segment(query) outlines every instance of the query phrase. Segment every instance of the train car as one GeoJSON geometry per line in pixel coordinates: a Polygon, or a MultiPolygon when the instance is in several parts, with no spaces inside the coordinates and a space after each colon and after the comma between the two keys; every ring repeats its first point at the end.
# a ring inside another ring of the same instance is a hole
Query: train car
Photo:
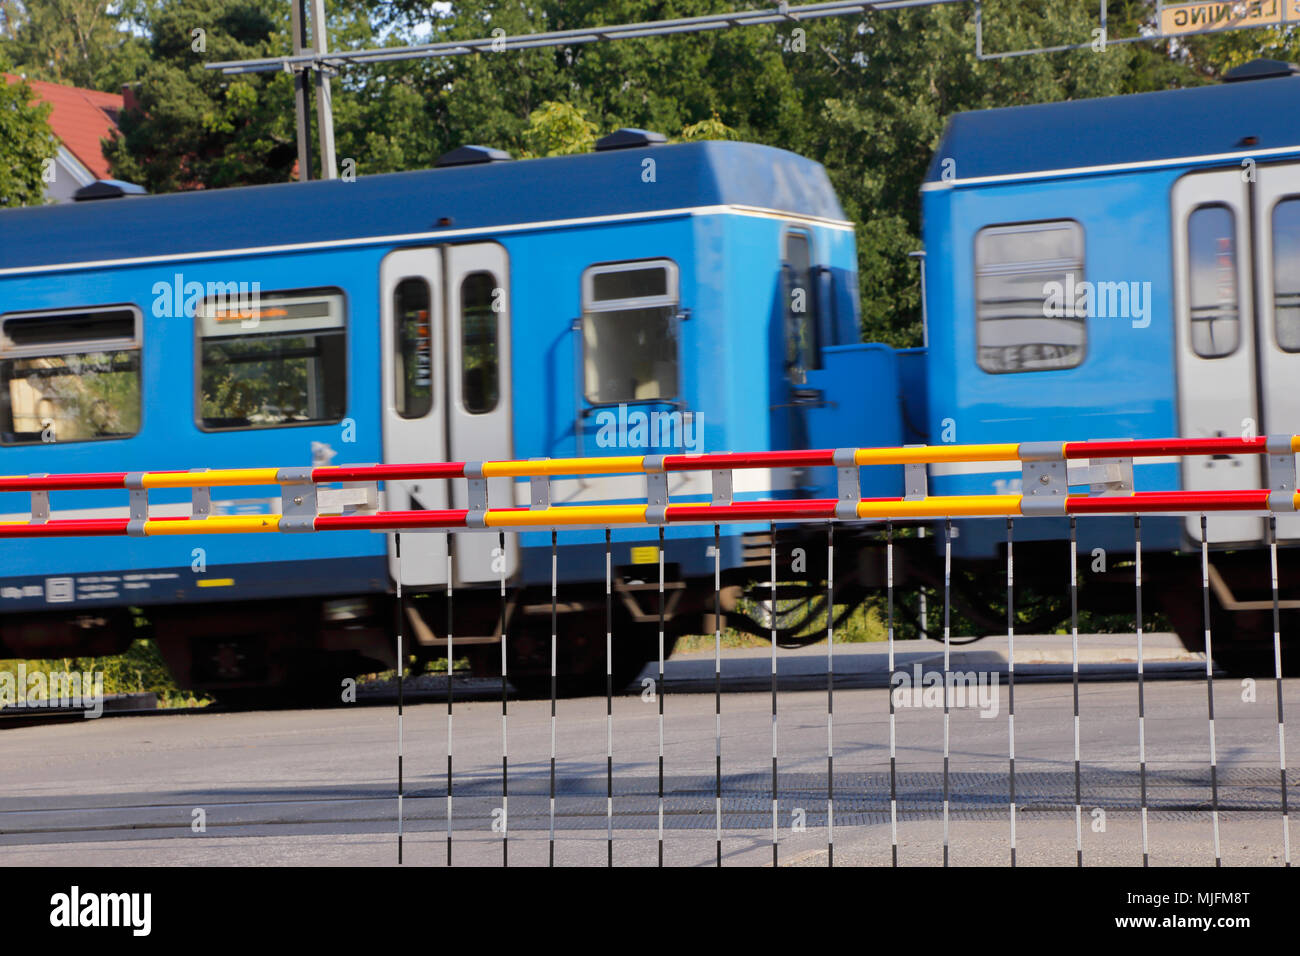
{"type": "MultiPolygon", "coordinates": [[[[1257,435],[1300,430],[1300,170],[1300,78],[1288,64],[1258,60],[1229,73],[1225,83],[1189,89],[974,112],[951,117],[922,188],[928,301],[927,429],[933,441],[981,442],[1257,435]]],[[[1271,642],[1271,614],[1239,605],[1267,595],[1266,523],[1261,517],[1221,516],[1208,521],[1219,632],[1266,648],[1271,642]]],[[[1259,455],[1139,462],[1136,481],[1143,490],[1207,490],[1266,486],[1259,455]]],[[[1200,647],[1200,614],[1198,558],[1150,562],[1151,583],[1186,641],[1200,647]]],[[[942,494],[1017,492],[1020,474],[988,465],[940,465],[929,470],[933,489],[942,494]]],[[[1144,546],[1167,555],[1199,549],[1199,518],[1144,520],[1144,546]]],[[[1083,522],[1080,545],[1119,555],[1133,551],[1131,518],[1083,522]]],[[[1005,530],[988,522],[964,522],[954,543],[955,554],[977,561],[997,554],[1005,530]]],[[[1055,541],[1068,535],[1064,519],[1023,522],[1016,537],[1055,541]]],[[[1284,544],[1300,544],[1300,516],[1278,516],[1278,539],[1284,544]]],[[[1059,561],[1025,565],[1059,577],[1059,561]]],[[[1287,585],[1299,583],[1290,559],[1282,567],[1287,585]]]]}
{"type": "MultiPolygon", "coordinates": [[[[897,396],[894,354],[859,342],[853,232],[820,165],[782,150],[738,142],[665,143],[658,134],[624,129],[601,140],[593,154],[521,161],[485,147],[461,147],[428,171],[147,197],[121,183],[97,183],[74,204],[0,211],[0,457],[8,474],[498,459],[802,447],[868,421],[867,407],[827,401],[818,378],[875,380],[884,402],[897,396]]],[[[180,685],[231,696],[293,682],[337,692],[337,676],[392,659],[392,593],[399,574],[414,609],[409,630],[422,657],[445,653],[443,596],[451,573],[456,590],[457,648],[491,671],[497,666],[497,579],[511,583],[513,672],[522,680],[549,667],[549,653],[529,622],[530,590],[550,582],[550,534],[510,535],[502,551],[489,535],[404,535],[400,562],[390,535],[343,533],[331,535],[28,541],[9,549],[0,597],[0,653],[35,658],[120,651],[139,607],[180,685]]],[[[711,529],[668,529],[674,627],[699,629],[713,570],[711,529]]],[[[604,541],[601,532],[566,532],[560,574],[573,614],[603,609],[604,541]]],[[[638,589],[659,555],[654,531],[615,532],[620,614],[633,624],[650,620],[638,589]]],[[[465,507],[463,482],[387,482],[388,508],[465,507]]],[[[558,504],[642,499],[644,479],[557,480],[558,504]]],[[[834,475],[753,473],[736,497],[824,494],[834,475]]],[[[569,673],[604,673],[603,622],[567,643],[569,673]]],[[[70,489],[53,493],[52,508],[82,517],[121,508],[120,494],[70,489]]],[[[212,515],[278,508],[276,488],[212,504],[212,515]]],[[[651,653],[643,635],[620,644],[619,673],[633,675],[651,653]]],[[[529,502],[527,481],[492,480],[492,505],[529,502]]],[[[186,492],[154,490],[150,514],[188,513],[186,492]]],[[[722,542],[727,567],[743,565],[743,528],[722,542]]],[[[28,516],[27,495],[5,494],[0,513],[28,516]]],[[[684,479],[669,486],[675,500],[709,495],[684,479]]]]}

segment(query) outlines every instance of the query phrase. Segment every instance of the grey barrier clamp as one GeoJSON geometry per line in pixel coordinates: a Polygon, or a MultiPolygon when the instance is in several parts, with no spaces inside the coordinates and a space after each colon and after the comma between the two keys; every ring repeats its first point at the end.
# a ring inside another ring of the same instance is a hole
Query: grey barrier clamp
{"type": "MultiPolygon", "coordinates": [[[[923,462],[912,462],[904,464],[904,501],[922,500],[928,496],[928,485],[927,464],[923,462]]],[[[927,447],[919,444],[912,444],[904,447],[927,447]]]]}
{"type": "Polygon", "coordinates": [[[833,451],[833,462],[837,468],[837,501],[834,516],[838,519],[856,519],[858,515],[858,504],[861,498],[860,469],[856,462],[856,448],[840,448],[833,451]]]}
{"type": "Polygon", "coordinates": [[[1296,510],[1294,497],[1297,483],[1296,454],[1292,451],[1291,435],[1268,435],[1266,443],[1268,458],[1268,478],[1270,490],[1268,502],[1270,512],[1291,512],[1296,510]]]}
{"type": "Polygon", "coordinates": [[[314,530],[314,521],[318,514],[317,489],[312,479],[313,467],[278,468],[275,481],[282,487],[280,532],[310,532],[314,530]]]}
{"type": "Polygon", "coordinates": [[[1090,459],[1089,478],[1089,493],[1093,495],[1123,495],[1132,494],[1134,490],[1133,458],[1098,458],[1090,459]]]}
{"type": "Polygon", "coordinates": [[[466,527],[480,529],[486,528],[486,512],[488,508],[488,483],[483,474],[484,461],[465,462],[464,474],[467,480],[468,502],[468,512],[466,518],[466,527]]]}
{"type": "MultiPolygon", "coordinates": [[[[534,475],[529,477],[530,495],[530,510],[546,510],[551,506],[550,486],[550,477],[546,475],[534,475]]],[[[530,461],[545,461],[550,459],[544,457],[529,458],[530,461]]]]}
{"type": "Polygon", "coordinates": [[[144,472],[133,472],[127,474],[124,479],[124,486],[130,491],[129,506],[129,518],[126,533],[130,536],[145,536],[145,525],[148,519],[148,492],[143,483],[144,472]]]}
{"type": "Polygon", "coordinates": [[[666,510],[668,503],[668,494],[667,475],[663,468],[664,455],[648,455],[643,458],[643,466],[646,472],[647,488],[647,500],[646,519],[647,523],[661,525],[666,523],[666,510]]]}
{"type": "MultiPolygon", "coordinates": [[[[30,491],[31,503],[31,524],[44,524],[50,519],[49,494],[48,490],[43,489],[30,491]]],[[[36,478],[48,477],[47,473],[31,474],[29,477],[36,478]]]]}
{"type": "Polygon", "coordinates": [[[711,475],[711,505],[718,506],[731,505],[734,501],[734,490],[733,471],[726,469],[721,470],[712,470],[711,475]]]}
{"type": "Polygon", "coordinates": [[[1067,463],[1064,456],[1064,444],[1060,442],[1034,442],[1019,444],[1019,455],[1022,465],[1022,488],[1021,511],[1024,516],[1062,516],[1066,514],[1066,501],[1068,493],[1067,463]]]}
{"type": "MultiPolygon", "coordinates": [[[[211,488],[208,486],[196,487],[191,490],[191,518],[197,520],[203,520],[211,515],[211,488]]],[[[208,468],[191,468],[190,473],[200,473],[208,471],[208,468]]]]}

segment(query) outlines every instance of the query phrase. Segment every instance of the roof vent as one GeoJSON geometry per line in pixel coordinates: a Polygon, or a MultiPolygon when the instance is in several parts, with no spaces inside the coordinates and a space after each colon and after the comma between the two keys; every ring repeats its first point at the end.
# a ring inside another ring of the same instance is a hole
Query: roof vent
{"type": "Polygon", "coordinates": [[[632,128],[622,128],[599,139],[595,145],[596,152],[622,149],[655,146],[666,143],[666,137],[661,133],[632,128]]]}
{"type": "Polygon", "coordinates": [[[1300,74],[1300,67],[1284,61],[1274,59],[1260,58],[1234,68],[1228,71],[1223,77],[1223,82],[1227,83],[1290,76],[1300,74]]]}
{"type": "Polygon", "coordinates": [[[74,202],[147,195],[147,191],[140,185],[118,180],[98,180],[75,191],[74,196],[74,202]]]}
{"type": "Polygon", "coordinates": [[[477,145],[465,145],[452,150],[440,156],[434,164],[434,168],[440,168],[501,162],[513,160],[510,154],[504,151],[489,147],[477,145]]]}

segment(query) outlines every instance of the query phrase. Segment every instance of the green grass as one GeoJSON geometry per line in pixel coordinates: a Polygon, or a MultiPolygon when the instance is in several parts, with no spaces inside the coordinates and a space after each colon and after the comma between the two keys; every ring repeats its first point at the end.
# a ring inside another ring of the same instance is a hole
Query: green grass
{"type": "MultiPolygon", "coordinates": [[[[887,629],[881,610],[869,601],[856,608],[834,631],[835,643],[854,643],[883,641],[887,639],[887,629]]],[[[770,647],[770,640],[728,627],[721,633],[721,644],[724,648],[770,647]]],[[[673,652],[686,653],[714,650],[716,641],[715,634],[687,635],[677,639],[673,652]]],[[[804,622],[799,632],[810,636],[819,630],[822,638],[814,643],[825,643],[826,615],[822,613],[804,622]]],[[[780,601],[777,610],[782,613],[797,609],[798,601],[780,601]]],[[[757,607],[750,607],[750,611],[758,618],[757,607]]],[[[843,610],[844,605],[836,605],[836,614],[843,610]]],[[[745,599],[742,599],[741,610],[745,610],[745,599]]]]}
{"type": "Polygon", "coordinates": [[[69,657],[52,659],[0,660],[0,670],[16,675],[19,663],[25,664],[27,672],[102,672],[104,676],[103,694],[108,695],[152,692],[157,695],[158,707],[163,708],[206,706],[212,700],[177,687],[152,640],[138,637],[123,654],[100,657],[69,657]]]}

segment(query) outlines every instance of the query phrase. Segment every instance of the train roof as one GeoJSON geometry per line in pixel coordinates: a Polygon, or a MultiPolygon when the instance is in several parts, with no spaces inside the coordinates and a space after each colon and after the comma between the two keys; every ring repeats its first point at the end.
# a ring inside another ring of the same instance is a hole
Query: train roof
{"type": "Polygon", "coordinates": [[[0,210],[0,273],[37,267],[330,242],[364,241],[371,238],[438,241],[438,234],[544,225],[559,227],[591,219],[633,217],[712,207],[745,207],[837,221],[846,218],[822,165],[777,148],[739,142],[701,141],[539,159],[486,163],[337,180],[231,188],[0,210]],[[642,161],[654,159],[653,177],[642,161]]]}
{"type": "Polygon", "coordinates": [[[1138,167],[1191,158],[1237,154],[1263,159],[1270,151],[1300,150],[1300,77],[1287,76],[1165,91],[970,112],[951,116],[926,176],[928,188],[941,188],[946,158],[957,183],[973,179],[1084,170],[1121,165],[1138,167]]]}

